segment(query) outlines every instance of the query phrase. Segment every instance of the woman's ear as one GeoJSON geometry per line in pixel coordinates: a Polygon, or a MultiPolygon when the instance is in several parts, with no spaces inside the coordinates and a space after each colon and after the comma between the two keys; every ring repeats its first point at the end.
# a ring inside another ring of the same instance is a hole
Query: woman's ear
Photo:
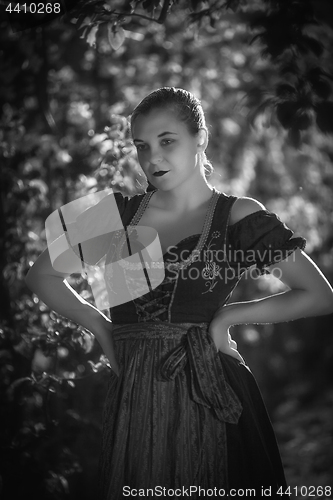
{"type": "Polygon", "coordinates": [[[205,152],[206,149],[208,144],[208,133],[206,129],[204,128],[200,128],[198,134],[197,133],[198,139],[197,147],[198,149],[198,153],[202,153],[205,152]]]}

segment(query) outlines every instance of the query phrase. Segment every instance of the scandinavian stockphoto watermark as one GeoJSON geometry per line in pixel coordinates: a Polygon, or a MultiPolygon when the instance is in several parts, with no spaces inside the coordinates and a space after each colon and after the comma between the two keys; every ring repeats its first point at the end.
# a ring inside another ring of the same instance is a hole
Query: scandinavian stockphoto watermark
{"type": "MultiPolygon", "coordinates": [[[[281,249],[277,249],[270,245],[264,248],[235,249],[230,243],[223,248],[203,250],[195,257],[195,263],[203,262],[204,266],[201,272],[197,265],[192,266],[186,273],[181,269],[183,279],[195,280],[201,278],[206,279],[210,279],[218,277],[226,283],[234,280],[241,276],[243,272],[248,271],[247,276],[256,279],[260,278],[262,269],[268,271],[269,267],[282,261],[295,260],[295,254],[287,252],[281,249]]],[[[177,267],[173,270],[172,263],[176,263],[178,260],[185,261],[189,258],[190,250],[184,249],[180,252],[174,247],[169,247],[168,256],[168,260],[171,273],[177,271],[177,267]]],[[[280,280],[282,276],[282,270],[275,266],[269,273],[280,280]]]]}
{"type": "Polygon", "coordinates": [[[52,266],[56,271],[67,274],[82,273],[91,287],[97,309],[103,310],[131,301],[151,291],[161,284],[165,276],[162,251],[157,232],[153,228],[142,226],[136,226],[124,227],[112,189],[107,189],[87,195],[61,207],[55,211],[47,218],[45,223],[47,243],[52,266]]]}
{"type": "MultiPolygon", "coordinates": [[[[169,247],[168,257],[165,261],[158,234],[155,229],[137,224],[124,226],[119,210],[116,197],[112,189],[106,189],[77,199],[57,209],[45,221],[47,243],[52,266],[56,271],[66,274],[81,273],[87,280],[91,288],[96,307],[103,310],[129,302],[150,292],[162,283],[168,269],[170,279],[203,280],[206,286],[204,293],[211,292],[220,280],[228,284],[239,279],[245,270],[249,269],[251,278],[256,279],[260,276],[253,265],[260,268],[287,258],[285,252],[268,247],[261,251],[251,249],[245,250],[228,248],[213,250],[192,251],[187,250],[177,251],[177,247],[169,247]],[[191,257],[191,265],[185,267],[183,263],[191,257]]],[[[276,265],[271,273],[277,278],[281,278],[281,270],[276,265]]]]}

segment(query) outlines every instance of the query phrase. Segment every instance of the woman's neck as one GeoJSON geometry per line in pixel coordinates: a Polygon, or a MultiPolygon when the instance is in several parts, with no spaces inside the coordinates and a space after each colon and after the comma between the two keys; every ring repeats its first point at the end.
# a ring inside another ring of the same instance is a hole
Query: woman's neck
{"type": "Polygon", "coordinates": [[[176,213],[186,213],[196,209],[204,204],[209,202],[212,196],[213,188],[209,186],[204,179],[198,186],[188,186],[187,184],[183,184],[173,189],[166,191],[158,190],[152,197],[152,202],[151,206],[176,213]]]}

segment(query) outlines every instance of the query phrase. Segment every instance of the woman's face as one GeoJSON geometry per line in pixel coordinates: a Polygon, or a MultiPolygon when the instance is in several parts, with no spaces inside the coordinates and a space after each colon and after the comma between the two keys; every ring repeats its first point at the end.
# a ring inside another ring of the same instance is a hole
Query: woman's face
{"type": "Polygon", "coordinates": [[[175,113],[166,109],[156,109],[145,115],[139,115],[134,122],[133,131],[133,141],[137,149],[138,157],[139,162],[150,183],[160,190],[169,190],[174,188],[185,182],[189,181],[193,175],[200,175],[200,167],[198,163],[198,146],[202,140],[201,136],[204,131],[200,130],[198,134],[193,136],[189,131],[187,125],[176,117],[175,113]],[[155,175],[159,172],[166,172],[162,175],[155,175]]]}

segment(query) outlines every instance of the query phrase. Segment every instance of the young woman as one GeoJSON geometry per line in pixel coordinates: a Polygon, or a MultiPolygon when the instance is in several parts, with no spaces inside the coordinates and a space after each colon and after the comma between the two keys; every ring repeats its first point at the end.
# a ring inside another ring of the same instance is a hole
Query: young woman
{"type": "MultiPolygon", "coordinates": [[[[41,255],[27,275],[27,284],[51,308],[89,329],[100,343],[112,367],[103,418],[103,439],[100,466],[101,499],[112,500],[133,496],[206,498],[237,495],[237,489],[252,489],[251,496],[280,498],[286,487],[282,465],[273,430],[255,380],[230,336],[229,329],[234,324],[283,322],[309,316],[333,313],[333,291],[323,274],[303,251],[306,241],[302,238],[292,238],[293,232],[259,202],[251,198],[239,198],[218,192],[207,183],[205,176],[208,135],[201,103],[191,94],[183,89],[163,88],[151,93],[135,108],[131,120],[132,135],[141,167],[153,189],[129,199],[118,193],[114,195],[124,226],[146,226],[157,230],[162,250],[165,275],[161,284],[143,295],[110,308],[111,320],[77,295],[63,280],[71,273],[59,273],[52,268],[47,250],[41,255]],[[232,303],[229,299],[243,272],[254,264],[260,272],[276,273],[289,290],[260,300],[232,303]]],[[[120,256],[126,237],[119,237],[120,256]]]]}

